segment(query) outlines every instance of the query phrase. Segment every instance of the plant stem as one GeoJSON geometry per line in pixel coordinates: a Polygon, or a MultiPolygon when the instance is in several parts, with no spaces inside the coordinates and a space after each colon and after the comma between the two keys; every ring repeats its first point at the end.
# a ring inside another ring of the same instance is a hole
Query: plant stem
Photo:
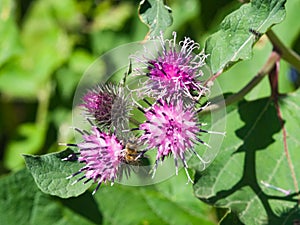
{"type": "Polygon", "coordinates": [[[281,56],[281,58],[285,60],[289,63],[294,67],[296,68],[299,73],[300,71],[300,56],[295,52],[291,49],[285,46],[278,37],[272,30],[269,30],[266,34],[273,45],[275,49],[281,56]]]}
{"type": "MultiPolygon", "coordinates": [[[[232,95],[225,99],[225,106],[232,104],[240,100],[254,88],[272,69],[275,63],[280,59],[280,55],[275,51],[272,51],[272,52],[267,61],[257,75],[253,77],[251,81],[239,91],[235,94],[232,95]]],[[[222,100],[214,103],[213,103],[203,110],[201,113],[207,113],[213,110],[217,110],[224,106],[224,102],[222,100]]]]}
{"type": "MultiPolygon", "coordinates": [[[[281,58],[285,60],[289,63],[294,67],[300,72],[300,56],[290,48],[286,47],[272,30],[270,30],[266,33],[274,48],[269,58],[263,67],[260,71],[248,84],[235,94],[232,95],[225,99],[225,104],[226,106],[234,103],[240,100],[254,88],[272,69],[276,62],[281,58]]],[[[224,101],[218,101],[213,103],[208,107],[200,113],[207,113],[212,110],[217,110],[222,107],[224,107],[224,101]]],[[[221,71],[214,75],[209,81],[215,80],[223,71],[221,71]]]]}

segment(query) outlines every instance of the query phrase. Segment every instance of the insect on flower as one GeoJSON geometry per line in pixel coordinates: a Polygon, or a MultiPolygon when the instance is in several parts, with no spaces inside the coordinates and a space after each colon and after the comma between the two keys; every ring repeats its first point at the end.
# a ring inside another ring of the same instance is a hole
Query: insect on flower
{"type": "Polygon", "coordinates": [[[124,161],[126,164],[135,165],[139,165],[140,161],[139,160],[142,156],[143,155],[143,151],[139,151],[138,139],[134,137],[132,137],[127,140],[124,150],[124,161]]]}

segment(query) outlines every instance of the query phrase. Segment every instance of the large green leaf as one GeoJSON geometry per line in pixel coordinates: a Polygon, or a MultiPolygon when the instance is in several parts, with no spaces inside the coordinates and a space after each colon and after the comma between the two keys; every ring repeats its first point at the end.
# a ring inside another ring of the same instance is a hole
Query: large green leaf
{"type": "Polygon", "coordinates": [[[211,225],[215,224],[212,220],[213,212],[211,212],[211,208],[195,199],[192,193],[192,186],[186,184],[187,179],[184,171],[180,171],[179,175],[171,178],[169,180],[159,184],[144,187],[126,186],[116,184],[112,186],[107,186],[103,185],[95,195],[95,197],[103,214],[103,225],[114,224],[130,225],[133,224],[165,224],[174,225],[191,224],[211,225]]]}
{"type": "Polygon", "coordinates": [[[149,38],[155,37],[160,35],[160,32],[164,32],[166,28],[168,28],[172,23],[171,9],[165,5],[164,4],[163,0],[142,0],[139,7],[139,15],[142,22],[146,24],[149,28],[150,29],[149,34],[149,38]]]}
{"type": "Polygon", "coordinates": [[[62,199],[45,194],[38,189],[34,182],[31,175],[26,169],[17,173],[1,178],[0,183],[1,187],[0,192],[0,212],[1,224],[10,225],[21,224],[19,225],[54,224],[62,225],[71,224],[69,225],[78,224],[82,225],[99,224],[173,224],[175,225],[188,224],[214,225],[211,208],[195,199],[192,193],[192,185],[185,185],[186,179],[184,171],[167,181],[158,185],[145,187],[126,186],[115,184],[114,186],[104,185],[97,192],[94,200],[89,192],[86,193],[76,198],[62,199]],[[179,184],[182,185],[179,189],[179,184]]]}
{"type": "Polygon", "coordinates": [[[239,103],[238,107],[227,114],[227,136],[224,140],[222,147],[219,154],[209,168],[202,173],[197,173],[196,183],[194,186],[195,195],[202,200],[215,206],[229,208],[236,213],[241,221],[246,224],[292,224],[293,219],[298,212],[294,208],[297,204],[295,193],[299,190],[300,175],[296,172],[296,188],[291,174],[300,166],[300,157],[299,153],[300,143],[298,138],[300,127],[299,123],[300,119],[299,111],[300,91],[286,96],[281,96],[279,100],[280,109],[285,121],[284,125],[286,130],[288,151],[291,158],[290,166],[284,148],[283,131],[279,120],[277,114],[276,108],[270,98],[266,98],[248,102],[243,102],[239,103]],[[275,186],[291,192],[291,195],[287,195],[273,187],[275,186]],[[290,169],[291,165],[294,169],[290,169]]]}
{"type": "Polygon", "coordinates": [[[0,180],[1,189],[0,190],[0,212],[1,224],[10,225],[34,225],[38,224],[49,225],[55,224],[60,225],[72,225],[77,224],[86,225],[101,224],[102,216],[98,209],[96,204],[91,195],[87,193],[77,198],[68,199],[66,200],[44,194],[36,186],[32,177],[26,169],[2,178],[0,180]]]}
{"type": "Polygon", "coordinates": [[[45,193],[57,196],[64,198],[74,197],[80,195],[84,192],[90,187],[91,183],[85,184],[83,182],[79,182],[73,185],[72,184],[77,178],[67,179],[67,177],[73,174],[79,170],[83,165],[75,161],[65,161],[61,160],[75,152],[69,149],[66,150],[61,152],[48,154],[40,156],[24,155],[27,167],[31,173],[38,187],[45,193]]]}
{"type": "Polygon", "coordinates": [[[255,35],[250,32],[251,29],[264,34],[271,26],[280,22],[285,18],[285,10],[284,5],[287,0],[254,0],[249,3],[242,5],[240,8],[229,15],[222,21],[221,28],[218,32],[214,33],[206,42],[206,53],[209,54],[208,63],[213,73],[220,71],[222,69],[226,69],[238,61],[248,59],[251,57],[252,51],[252,46],[257,39],[255,35]]]}

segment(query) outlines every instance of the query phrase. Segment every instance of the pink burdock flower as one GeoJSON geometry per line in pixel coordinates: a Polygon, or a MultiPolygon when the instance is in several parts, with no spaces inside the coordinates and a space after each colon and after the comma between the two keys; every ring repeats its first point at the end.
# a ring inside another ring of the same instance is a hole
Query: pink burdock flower
{"type": "Polygon", "coordinates": [[[206,56],[203,51],[198,54],[193,54],[193,50],[199,49],[199,44],[187,37],[183,41],[179,42],[179,46],[176,45],[176,33],[173,31],[173,40],[164,40],[162,34],[158,37],[161,47],[159,50],[155,44],[154,50],[145,48],[145,54],[143,57],[133,56],[139,63],[142,63],[141,68],[136,69],[138,75],[146,75],[149,79],[144,83],[142,88],[143,92],[156,98],[168,98],[174,95],[179,95],[182,97],[187,97],[190,99],[194,99],[198,100],[207,90],[207,88],[203,87],[200,79],[203,75],[201,68],[205,63],[206,56]]]}
{"type": "Polygon", "coordinates": [[[95,121],[95,123],[101,127],[108,128],[108,130],[119,131],[126,129],[128,125],[129,113],[131,109],[131,105],[129,95],[125,91],[124,87],[111,84],[100,84],[95,88],[87,92],[82,99],[83,103],[81,104],[84,108],[88,116],[95,121]]]}
{"type": "Polygon", "coordinates": [[[176,174],[178,173],[178,160],[181,160],[188,176],[188,180],[192,182],[187,171],[186,152],[192,152],[197,156],[203,164],[207,163],[198,155],[194,149],[195,145],[199,142],[206,145],[198,136],[200,132],[206,132],[200,128],[201,124],[197,122],[196,112],[191,108],[184,107],[182,100],[175,101],[170,103],[159,99],[150,109],[144,111],[145,113],[146,121],[139,126],[140,130],[144,131],[140,138],[143,143],[147,144],[147,149],[157,149],[156,160],[154,170],[154,174],[159,161],[163,161],[165,157],[172,154],[175,160],[176,174]]]}
{"type": "MultiPolygon", "coordinates": [[[[96,188],[93,193],[94,194],[98,189],[102,183],[110,182],[113,183],[117,178],[120,171],[121,166],[124,160],[124,147],[115,135],[110,135],[104,132],[100,131],[100,129],[93,125],[90,135],[86,132],[81,132],[84,140],[80,143],[76,144],[67,144],[67,146],[74,146],[79,148],[78,158],[76,157],[77,160],[86,165],[80,169],[80,170],[67,178],[71,178],[81,173],[85,174],[74,182],[75,183],[86,178],[86,181],[83,182],[86,183],[92,180],[98,184],[96,188]]],[[[63,160],[74,160],[74,154],[73,154],[63,160]]]]}

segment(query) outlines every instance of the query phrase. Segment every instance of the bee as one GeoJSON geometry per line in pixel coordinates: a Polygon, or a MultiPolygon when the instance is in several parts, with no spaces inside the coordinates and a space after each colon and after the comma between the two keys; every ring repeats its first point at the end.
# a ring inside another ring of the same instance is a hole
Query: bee
{"type": "Polygon", "coordinates": [[[140,157],[142,157],[143,153],[143,151],[139,151],[139,144],[137,143],[137,139],[134,137],[132,137],[127,140],[124,151],[124,161],[126,164],[135,165],[139,165],[140,163],[140,157]]]}
{"type": "Polygon", "coordinates": [[[146,151],[144,149],[143,151],[139,150],[140,148],[141,143],[139,143],[137,138],[135,137],[130,137],[128,140],[124,141],[124,147],[122,157],[123,164],[121,164],[121,169],[120,171],[119,178],[121,181],[124,173],[127,179],[132,171],[133,172],[138,175],[143,177],[147,176],[150,172],[146,169],[149,167],[144,168],[147,164],[148,166],[150,162],[148,160],[144,155],[146,151]]]}

